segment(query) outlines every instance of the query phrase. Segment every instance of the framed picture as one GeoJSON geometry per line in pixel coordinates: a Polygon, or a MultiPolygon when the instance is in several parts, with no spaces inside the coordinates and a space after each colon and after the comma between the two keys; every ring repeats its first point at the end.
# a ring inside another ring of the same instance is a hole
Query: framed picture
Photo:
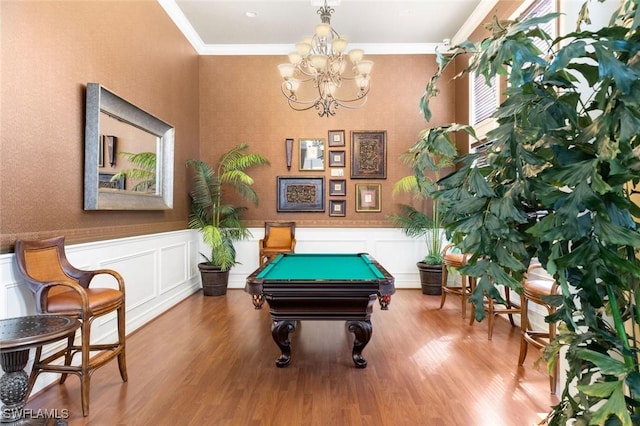
{"type": "Polygon", "coordinates": [[[299,170],[303,171],[308,170],[310,171],[325,170],[324,154],[325,148],[325,143],[324,139],[299,139],[299,170]]]}
{"type": "Polygon", "coordinates": [[[346,205],[346,201],[344,200],[329,200],[329,216],[345,216],[346,205]]]}
{"type": "Polygon", "coordinates": [[[356,184],[356,212],[381,212],[381,184],[356,184]]]}
{"type": "Polygon", "coordinates": [[[386,179],[386,131],[353,131],[351,134],[351,179],[386,179]]]}
{"type": "Polygon", "coordinates": [[[330,180],[329,183],[329,195],[332,196],[345,196],[346,194],[346,180],[330,180]]]}
{"type": "Polygon", "coordinates": [[[345,165],[345,151],[338,151],[330,150],[329,153],[329,167],[344,167],[345,165]]]}
{"type": "Polygon", "coordinates": [[[110,189],[125,190],[125,180],[124,176],[120,177],[119,179],[113,180],[115,173],[99,173],[98,189],[110,189]]]}
{"type": "Polygon", "coordinates": [[[345,146],[345,131],[343,130],[330,130],[328,133],[328,146],[330,147],[345,146]]]}
{"type": "Polygon", "coordinates": [[[284,212],[290,211],[295,212],[325,212],[324,182],[325,177],[287,177],[277,176],[277,212],[284,212]]]}

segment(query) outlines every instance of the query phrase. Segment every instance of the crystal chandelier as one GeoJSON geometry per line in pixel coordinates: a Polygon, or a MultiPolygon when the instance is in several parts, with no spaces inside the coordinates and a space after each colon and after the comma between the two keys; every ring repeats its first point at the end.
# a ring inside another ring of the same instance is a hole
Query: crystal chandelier
{"type": "Polygon", "coordinates": [[[345,54],[347,39],[339,35],[330,25],[330,18],[335,9],[328,7],[326,0],[317,12],[321,18],[321,23],[316,26],[314,37],[304,37],[302,41],[296,44],[296,51],[288,54],[289,62],[278,66],[281,75],[284,80],[280,86],[292,110],[303,111],[315,107],[319,115],[328,117],[334,115],[338,106],[353,109],[362,107],[366,102],[370,86],[369,80],[373,62],[369,60],[363,60],[363,49],[354,49],[345,54]],[[349,62],[351,65],[349,74],[345,74],[349,62]]]}

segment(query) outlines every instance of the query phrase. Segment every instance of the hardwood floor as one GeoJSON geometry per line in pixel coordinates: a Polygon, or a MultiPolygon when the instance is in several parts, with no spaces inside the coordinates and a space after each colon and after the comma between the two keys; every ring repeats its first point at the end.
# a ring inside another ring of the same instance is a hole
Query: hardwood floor
{"type": "Polygon", "coordinates": [[[461,317],[459,299],[449,296],[444,308],[439,310],[439,296],[425,296],[418,290],[397,290],[388,311],[381,311],[377,304],[372,317],[373,337],[362,353],[369,363],[366,369],[356,369],[351,359],[352,336],[341,322],[303,321],[292,335],[292,359],[290,367],[281,369],[274,366],[279,350],[271,338],[268,307],[254,311],[249,295],[240,290],[230,290],[224,297],[204,297],[198,292],[127,338],[128,383],[121,383],[115,361],[98,370],[92,377],[90,416],[83,419],[78,379],[71,375],[64,385],[55,384],[31,399],[26,408],[69,410],[68,425],[444,425],[536,425],[558,400],[549,394],[547,373],[533,367],[537,352],[531,351],[524,367],[518,368],[519,328],[511,328],[507,320],[497,320],[492,341],[488,341],[485,321],[469,326],[461,317]]]}

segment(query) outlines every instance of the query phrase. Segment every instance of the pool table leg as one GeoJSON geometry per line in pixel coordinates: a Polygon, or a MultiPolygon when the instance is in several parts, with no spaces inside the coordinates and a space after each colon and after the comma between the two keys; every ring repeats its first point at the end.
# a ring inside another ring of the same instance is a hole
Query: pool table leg
{"type": "Polygon", "coordinates": [[[280,321],[274,321],[272,325],[272,336],[275,342],[282,352],[280,356],[276,361],[276,366],[282,368],[289,365],[291,358],[291,350],[289,337],[289,333],[295,331],[295,325],[296,321],[290,320],[282,320],[280,321]]]}
{"type": "Polygon", "coordinates": [[[355,337],[352,355],[353,360],[357,368],[365,368],[367,365],[367,361],[362,356],[362,352],[364,348],[368,343],[372,335],[372,323],[368,320],[364,320],[360,321],[347,321],[348,330],[354,333],[355,337]]]}
{"type": "Polygon", "coordinates": [[[383,296],[382,295],[378,295],[378,298],[380,306],[382,310],[387,310],[391,300],[391,295],[387,295],[383,296]]]}

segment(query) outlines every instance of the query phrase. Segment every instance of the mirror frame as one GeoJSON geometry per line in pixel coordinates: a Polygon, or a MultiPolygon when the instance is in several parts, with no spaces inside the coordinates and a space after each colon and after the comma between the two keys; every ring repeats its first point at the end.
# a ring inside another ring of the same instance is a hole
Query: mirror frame
{"type": "Polygon", "coordinates": [[[175,131],[174,127],[134,105],[97,83],[87,83],[86,92],[85,150],[84,173],[84,210],[164,210],[173,208],[173,174],[175,131]],[[98,165],[100,142],[100,116],[101,112],[156,136],[160,139],[156,147],[157,162],[156,167],[156,194],[138,194],[130,192],[99,192],[98,179],[98,165]]]}

